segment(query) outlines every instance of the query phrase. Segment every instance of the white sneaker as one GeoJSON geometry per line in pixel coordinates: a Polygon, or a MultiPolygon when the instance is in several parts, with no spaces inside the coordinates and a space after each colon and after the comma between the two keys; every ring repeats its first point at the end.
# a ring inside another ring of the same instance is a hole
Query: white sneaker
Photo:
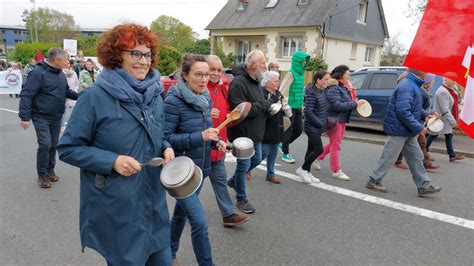
{"type": "Polygon", "coordinates": [[[300,167],[296,170],[296,173],[301,179],[303,183],[305,183],[310,184],[312,181],[309,175],[309,172],[305,170],[300,167]]]}
{"type": "Polygon", "coordinates": [[[319,183],[321,182],[320,179],[319,179],[315,177],[309,172],[308,173],[308,174],[313,184],[314,183],[319,183]]]}
{"type": "Polygon", "coordinates": [[[318,159],[317,159],[313,162],[312,166],[317,170],[321,170],[320,160],[318,159]]]}
{"type": "Polygon", "coordinates": [[[332,173],[332,176],[337,179],[345,181],[349,181],[350,179],[350,177],[345,174],[345,173],[341,171],[343,170],[339,170],[339,171],[332,173]]]}

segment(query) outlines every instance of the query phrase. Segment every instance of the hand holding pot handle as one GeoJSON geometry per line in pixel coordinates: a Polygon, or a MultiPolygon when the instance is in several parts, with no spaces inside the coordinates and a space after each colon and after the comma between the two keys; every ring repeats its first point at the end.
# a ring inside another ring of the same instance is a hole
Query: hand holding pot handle
{"type": "Polygon", "coordinates": [[[166,148],[163,152],[163,165],[164,167],[167,163],[175,158],[174,150],[171,148],[166,148]]]}

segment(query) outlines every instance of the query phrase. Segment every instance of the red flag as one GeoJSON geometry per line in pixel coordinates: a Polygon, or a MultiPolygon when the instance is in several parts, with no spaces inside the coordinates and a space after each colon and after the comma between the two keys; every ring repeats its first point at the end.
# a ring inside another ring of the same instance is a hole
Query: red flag
{"type": "Polygon", "coordinates": [[[44,57],[38,49],[36,51],[36,61],[39,62],[45,59],[44,58],[44,57]]]}
{"type": "Polygon", "coordinates": [[[428,2],[427,7],[419,26],[416,36],[407,56],[404,65],[408,67],[450,78],[463,86],[467,83],[465,76],[466,70],[462,65],[463,58],[465,54],[466,48],[473,44],[474,38],[474,0],[432,0],[428,2]]]}

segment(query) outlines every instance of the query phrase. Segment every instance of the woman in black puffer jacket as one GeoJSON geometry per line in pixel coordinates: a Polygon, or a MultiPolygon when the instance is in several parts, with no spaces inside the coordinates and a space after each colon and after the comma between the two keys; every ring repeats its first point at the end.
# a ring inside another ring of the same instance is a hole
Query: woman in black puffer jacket
{"type": "Polygon", "coordinates": [[[314,177],[310,172],[312,163],[323,151],[321,136],[325,129],[327,120],[328,104],[325,91],[330,77],[329,72],[325,71],[317,71],[314,76],[314,84],[305,87],[304,130],[308,138],[308,144],[304,162],[303,164],[296,172],[305,183],[320,182],[318,178],[314,177]]]}

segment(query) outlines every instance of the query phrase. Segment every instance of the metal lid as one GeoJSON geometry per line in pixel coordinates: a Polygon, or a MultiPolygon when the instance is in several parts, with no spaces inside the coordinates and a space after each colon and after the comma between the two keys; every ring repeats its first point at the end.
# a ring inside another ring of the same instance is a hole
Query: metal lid
{"type": "Polygon", "coordinates": [[[177,157],[166,164],[163,168],[161,172],[160,179],[164,186],[175,186],[189,179],[194,173],[195,165],[193,161],[189,158],[185,156],[177,157]]]}
{"type": "Polygon", "coordinates": [[[232,144],[237,148],[240,149],[247,149],[253,147],[253,142],[250,138],[244,137],[240,137],[236,139],[235,139],[232,144]]]}

